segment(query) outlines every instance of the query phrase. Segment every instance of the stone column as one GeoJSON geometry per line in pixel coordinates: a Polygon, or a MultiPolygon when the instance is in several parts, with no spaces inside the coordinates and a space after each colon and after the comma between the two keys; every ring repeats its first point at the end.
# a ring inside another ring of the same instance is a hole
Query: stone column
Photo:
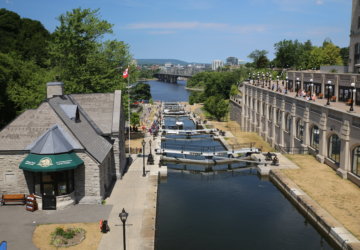
{"type": "Polygon", "coordinates": [[[281,116],[280,132],[279,139],[279,144],[280,146],[284,146],[284,138],[285,124],[286,126],[285,119],[285,100],[282,100],[280,112],[281,116]]]}
{"type": "Polygon", "coordinates": [[[350,127],[349,122],[348,120],[344,120],[344,121],[341,128],[341,133],[340,137],[341,141],[340,162],[340,166],[337,170],[337,174],[343,178],[345,179],[347,178],[347,174],[350,170],[350,161],[351,163],[350,156],[351,158],[350,149],[350,142],[349,144],[350,138],[350,127]]]}
{"type": "Polygon", "coordinates": [[[323,163],[326,155],[327,155],[327,114],[322,112],[319,127],[320,132],[319,139],[319,152],[316,156],[316,158],[319,162],[323,163]]]}
{"type": "Polygon", "coordinates": [[[258,127],[257,129],[259,134],[263,133],[262,132],[263,124],[263,118],[262,120],[264,112],[263,109],[263,93],[260,93],[259,96],[259,122],[258,127]]]}
{"type": "Polygon", "coordinates": [[[264,133],[263,136],[265,141],[267,141],[268,137],[268,128],[269,112],[269,96],[267,92],[265,99],[265,105],[264,116],[265,114],[264,129],[263,128],[264,133]]]}
{"type": "Polygon", "coordinates": [[[276,132],[276,110],[277,108],[276,103],[276,99],[274,96],[273,100],[272,115],[272,128],[271,126],[272,131],[271,142],[271,146],[274,147],[276,142],[275,140],[276,140],[275,134],[276,132]]]}
{"type": "Polygon", "coordinates": [[[254,91],[253,94],[253,99],[254,97],[253,102],[253,125],[252,123],[253,130],[254,132],[258,132],[257,129],[257,117],[258,119],[257,112],[257,106],[258,102],[257,97],[257,92],[254,91]]]}
{"type": "Polygon", "coordinates": [[[292,103],[291,114],[291,127],[289,133],[290,131],[290,152],[293,153],[293,149],[295,145],[296,129],[296,104],[294,103],[292,103]]]}
{"type": "Polygon", "coordinates": [[[309,107],[306,107],[305,109],[304,116],[304,120],[303,118],[304,124],[304,138],[302,146],[305,148],[309,145],[310,145],[310,135],[309,118],[309,107]]]}
{"type": "Polygon", "coordinates": [[[248,116],[248,112],[249,98],[248,88],[244,88],[244,94],[243,101],[244,99],[243,109],[243,113],[244,121],[241,126],[243,131],[247,131],[248,116]]]}

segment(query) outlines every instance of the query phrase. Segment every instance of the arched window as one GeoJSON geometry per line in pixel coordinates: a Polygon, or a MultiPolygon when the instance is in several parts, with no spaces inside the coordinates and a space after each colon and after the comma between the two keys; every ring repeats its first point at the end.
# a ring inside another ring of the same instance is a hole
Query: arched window
{"type": "Polygon", "coordinates": [[[310,144],[313,148],[318,149],[319,149],[319,137],[320,131],[318,127],[318,126],[314,125],[316,126],[313,126],[311,130],[311,135],[310,133],[311,137],[310,144]]]}
{"type": "Polygon", "coordinates": [[[340,161],[340,153],[341,141],[339,137],[335,134],[333,134],[333,135],[329,137],[329,148],[328,152],[329,158],[336,162],[334,163],[339,163],[340,161]]]}
{"type": "Polygon", "coordinates": [[[303,139],[304,129],[304,125],[302,120],[300,119],[298,119],[296,123],[296,137],[302,141],[303,139]]]}
{"type": "Polygon", "coordinates": [[[272,106],[269,106],[269,120],[272,121],[273,117],[273,110],[272,106]]]}
{"type": "Polygon", "coordinates": [[[288,112],[285,117],[285,122],[286,122],[285,126],[285,130],[289,132],[290,132],[291,128],[292,123],[291,125],[291,123],[292,119],[291,121],[291,116],[288,112]]]}
{"type": "Polygon", "coordinates": [[[278,109],[276,111],[276,124],[280,126],[281,124],[281,111],[282,110],[278,109]]]}
{"type": "Polygon", "coordinates": [[[266,105],[264,101],[263,104],[263,109],[262,110],[263,114],[262,112],[263,116],[265,116],[266,110],[266,105]]]}
{"type": "Polygon", "coordinates": [[[351,172],[358,176],[360,176],[360,146],[356,146],[358,147],[355,147],[352,153],[352,167],[351,172]]]}

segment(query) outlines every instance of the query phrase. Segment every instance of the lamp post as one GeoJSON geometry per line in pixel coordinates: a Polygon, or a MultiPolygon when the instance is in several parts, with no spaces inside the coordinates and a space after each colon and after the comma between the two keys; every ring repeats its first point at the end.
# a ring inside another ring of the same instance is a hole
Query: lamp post
{"type": "Polygon", "coordinates": [[[259,84],[260,75],[261,74],[257,73],[257,83],[259,84]]]}
{"type": "Polygon", "coordinates": [[[277,80],[276,85],[277,83],[276,91],[280,90],[279,89],[279,76],[277,76],[277,80]]]}
{"type": "Polygon", "coordinates": [[[143,154],[143,175],[141,176],[145,177],[146,176],[145,169],[145,144],[146,144],[145,140],[142,140],[143,154]]]}
{"type": "Polygon", "coordinates": [[[327,98],[328,96],[326,105],[330,105],[330,92],[332,88],[331,84],[332,84],[331,80],[328,81],[327,90],[327,98]]]}
{"type": "Polygon", "coordinates": [[[350,112],[354,111],[353,106],[355,93],[356,91],[355,87],[355,83],[353,83],[355,82],[351,83],[351,88],[352,86],[351,93],[351,99],[350,110],[349,110],[350,112]]]}
{"type": "Polygon", "coordinates": [[[311,102],[312,98],[312,93],[313,83],[313,79],[310,79],[310,99],[309,99],[311,102]]]}
{"type": "Polygon", "coordinates": [[[255,75],[256,74],[252,73],[253,85],[255,82],[255,75]]]}
{"type": "Polygon", "coordinates": [[[269,81],[269,72],[267,72],[266,75],[266,83],[270,82],[269,81]]]}
{"type": "Polygon", "coordinates": [[[299,79],[297,76],[296,81],[296,97],[298,97],[299,87],[299,79]]]}
{"type": "Polygon", "coordinates": [[[122,221],[123,225],[123,249],[126,250],[126,240],[125,225],[128,215],[128,214],[124,209],[123,207],[121,214],[120,212],[119,216],[121,221],[122,221]]]}
{"type": "Polygon", "coordinates": [[[289,85],[288,82],[289,84],[288,80],[288,76],[286,76],[286,90],[289,91],[289,85]]]}

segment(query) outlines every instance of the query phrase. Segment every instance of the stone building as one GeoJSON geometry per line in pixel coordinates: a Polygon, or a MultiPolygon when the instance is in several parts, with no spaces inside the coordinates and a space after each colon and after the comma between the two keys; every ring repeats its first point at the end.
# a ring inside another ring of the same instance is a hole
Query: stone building
{"type": "Polygon", "coordinates": [[[3,129],[0,133],[0,193],[22,193],[26,194],[33,193],[37,196],[38,203],[43,204],[47,203],[47,207],[53,209],[75,203],[99,203],[108,195],[115,180],[121,177],[126,166],[124,128],[124,116],[121,106],[121,90],[114,93],[84,94],[63,95],[63,83],[59,82],[47,83],[47,99],[40,104],[38,108],[25,111],[3,129]]]}
{"type": "Polygon", "coordinates": [[[315,156],[320,162],[324,162],[335,170],[339,175],[352,181],[360,186],[360,112],[349,112],[349,107],[343,101],[352,96],[346,96],[350,89],[352,90],[360,85],[360,79],[359,75],[343,74],[326,74],[303,72],[288,72],[288,83],[279,82],[265,83],[255,81],[245,82],[240,86],[241,96],[232,97],[230,103],[230,110],[231,119],[237,121],[241,126],[242,130],[256,132],[279,151],[286,153],[309,153],[315,156]],[[311,101],[296,96],[296,90],[312,88],[312,93],[316,93],[319,99],[311,101]],[[288,91],[275,91],[278,84],[284,90],[288,86],[288,91]],[[326,106],[326,101],[331,98],[334,102],[326,106]],[[351,82],[355,82],[355,87],[351,87],[351,82]]]}

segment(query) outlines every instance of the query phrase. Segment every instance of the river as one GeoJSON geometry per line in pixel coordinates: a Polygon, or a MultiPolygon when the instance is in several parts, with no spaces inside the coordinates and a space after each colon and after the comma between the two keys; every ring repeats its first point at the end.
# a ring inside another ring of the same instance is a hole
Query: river
{"type": "MultiPolygon", "coordinates": [[[[244,249],[334,249],[323,237],[292,204],[283,195],[267,178],[259,178],[254,169],[237,169],[230,171],[223,171],[200,173],[176,170],[173,169],[183,169],[182,165],[168,164],[169,171],[167,179],[159,183],[156,235],[156,250],[179,250],[184,249],[189,250],[244,249]]],[[[149,81],[153,100],[170,101],[188,101],[189,92],[185,88],[185,83],[175,84],[153,81],[149,81]]]]}

